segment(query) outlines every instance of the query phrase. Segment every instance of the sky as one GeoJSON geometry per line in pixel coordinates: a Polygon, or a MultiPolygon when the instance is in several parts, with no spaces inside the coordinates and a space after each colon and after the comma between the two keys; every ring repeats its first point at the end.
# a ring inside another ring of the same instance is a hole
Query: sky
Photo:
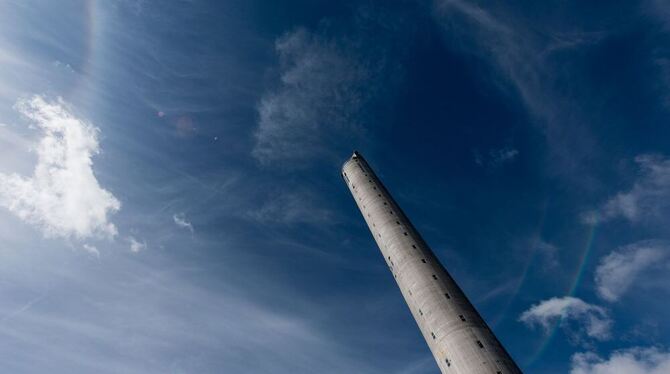
{"type": "Polygon", "coordinates": [[[2,0],[0,10],[0,371],[15,373],[438,373],[437,367],[339,173],[354,149],[361,152],[525,373],[670,373],[670,136],[670,5],[664,1],[552,1],[483,2],[460,0],[314,0],[180,1],[122,0],[96,1],[2,0]]]}

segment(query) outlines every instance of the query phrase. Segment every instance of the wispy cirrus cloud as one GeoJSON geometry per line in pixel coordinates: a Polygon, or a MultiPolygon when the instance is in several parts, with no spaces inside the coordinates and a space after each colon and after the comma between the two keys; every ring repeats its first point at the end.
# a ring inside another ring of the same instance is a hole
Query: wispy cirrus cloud
{"type": "MultiPolygon", "coordinates": [[[[24,259],[18,264],[0,264],[4,275],[13,281],[2,291],[9,296],[0,301],[0,348],[1,368],[10,372],[29,372],[162,373],[166,372],[295,373],[313,373],[316,366],[323,373],[377,373],[383,370],[368,361],[330,330],[328,323],[307,317],[316,310],[326,311],[328,306],[304,297],[282,283],[260,278],[250,284],[230,283],[216,277],[207,277],[206,283],[197,278],[203,274],[173,260],[152,258],[160,264],[136,261],[136,256],[121,256],[100,266],[84,261],[64,272],[51,264],[68,257],[68,251],[54,251],[39,259],[24,259]],[[272,289],[282,297],[292,297],[293,307],[287,310],[269,302],[264,297],[261,289],[272,289]],[[28,267],[58,287],[42,289],[20,275],[28,267]],[[255,360],[260,355],[265,359],[255,360]]],[[[226,268],[218,268],[227,277],[239,271],[249,277],[249,269],[226,268]]],[[[31,248],[27,252],[37,254],[39,250],[31,248]]]]}
{"type": "Polygon", "coordinates": [[[634,157],[640,171],[632,187],[627,191],[618,193],[596,209],[583,213],[581,217],[584,223],[591,224],[608,221],[617,218],[624,218],[633,223],[648,219],[659,217],[670,209],[670,160],[661,155],[649,154],[645,154],[634,157]]]}
{"type": "Polygon", "coordinates": [[[510,147],[506,147],[490,151],[491,161],[494,165],[499,165],[504,163],[513,161],[518,156],[519,152],[518,150],[510,147]]]}
{"type": "Polygon", "coordinates": [[[532,327],[539,325],[547,332],[557,323],[570,333],[572,339],[576,341],[582,341],[584,335],[597,340],[608,340],[611,334],[611,328],[612,322],[607,311],[602,307],[587,303],[578,298],[568,296],[560,298],[556,297],[541,302],[532,306],[527,310],[521,314],[519,320],[527,325],[532,327]]]}
{"type": "Polygon", "coordinates": [[[332,211],[324,207],[321,201],[312,193],[306,190],[298,191],[277,191],[259,207],[248,210],[245,215],[246,218],[265,224],[291,224],[304,223],[320,224],[332,222],[336,219],[332,211]]]}
{"type": "Polygon", "coordinates": [[[336,29],[330,19],[323,20],[315,29],[298,28],[286,33],[275,41],[275,51],[279,60],[276,83],[265,90],[257,104],[258,126],[252,151],[252,155],[262,164],[294,169],[303,168],[312,163],[313,158],[326,157],[339,162],[342,153],[351,151],[351,144],[355,141],[360,141],[369,128],[374,127],[382,115],[376,106],[393,95],[392,87],[401,81],[404,72],[398,59],[406,52],[405,44],[414,31],[405,20],[406,15],[382,8],[362,6],[353,13],[353,22],[346,27],[336,29]]]}
{"type": "Polygon", "coordinates": [[[662,374],[670,372],[670,351],[659,347],[636,347],[615,351],[607,358],[603,358],[597,354],[592,352],[575,353],[572,357],[570,374],[614,374],[618,373],[633,374],[662,374]]]}
{"type": "Polygon", "coordinates": [[[560,265],[557,257],[558,249],[555,245],[548,242],[540,238],[537,238],[530,243],[537,252],[541,258],[544,266],[547,269],[551,268],[555,268],[560,265]]]}
{"type": "Polygon", "coordinates": [[[519,154],[518,150],[514,148],[506,146],[506,147],[495,149],[491,149],[487,154],[483,154],[478,150],[474,150],[474,160],[476,164],[480,166],[484,166],[493,168],[498,167],[504,164],[513,162],[519,154]]]}
{"type": "Polygon", "coordinates": [[[93,171],[93,156],[100,152],[98,140],[98,130],[91,124],[75,116],[65,102],[60,99],[50,102],[39,96],[19,101],[15,108],[42,132],[42,137],[36,148],[37,162],[32,176],[26,177],[15,174],[0,174],[0,204],[24,221],[40,228],[47,237],[84,238],[96,237],[111,238],[118,234],[115,225],[109,220],[109,216],[120,209],[121,204],[112,193],[101,187],[93,171]]]}
{"type": "Polygon", "coordinates": [[[370,73],[364,63],[337,41],[310,32],[304,29],[298,29],[284,35],[276,41],[275,48],[280,60],[280,82],[278,87],[263,96],[258,106],[259,119],[255,145],[252,154],[262,163],[287,163],[304,162],[307,158],[322,154],[324,146],[335,133],[345,130],[355,131],[357,120],[355,115],[360,109],[363,102],[364,84],[370,73]]]}
{"type": "Polygon", "coordinates": [[[579,31],[554,28],[549,25],[530,25],[516,14],[503,6],[480,6],[475,2],[459,0],[433,0],[433,16],[443,30],[444,37],[449,46],[469,56],[474,56],[489,65],[496,74],[482,76],[491,78],[490,82],[499,87],[503,92],[517,96],[543,133],[549,144],[552,157],[562,169],[570,171],[581,165],[576,160],[596,150],[595,143],[586,126],[577,126],[581,121],[580,106],[575,103],[575,98],[565,94],[565,88],[560,85],[566,83],[558,78],[570,69],[556,57],[564,52],[590,46],[601,40],[606,33],[595,31],[579,31]]]}
{"type": "Polygon", "coordinates": [[[187,220],[184,213],[180,213],[178,214],[173,214],[173,220],[174,222],[178,227],[188,229],[193,234],[194,230],[192,223],[187,220]]]}
{"type": "Polygon", "coordinates": [[[651,269],[667,264],[670,257],[670,247],[667,242],[657,241],[642,241],[619,248],[601,259],[595,273],[595,280],[599,296],[607,301],[613,302],[619,300],[630,288],[639,276],[651,269]]]}
{"type": "Polygon", "coordinates": [[[82,245],[82,247],[83,249],[91,254],[95,255],[96,257],[100,257],[100,253],[97,247],[86,243],[82,245]]]}

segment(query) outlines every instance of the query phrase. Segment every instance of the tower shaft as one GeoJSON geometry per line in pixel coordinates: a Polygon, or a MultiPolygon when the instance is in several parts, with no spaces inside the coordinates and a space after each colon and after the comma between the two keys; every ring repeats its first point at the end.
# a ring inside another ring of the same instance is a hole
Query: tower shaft
{"type": "Polygon", "coordinates": [[[393,275],[408,306],[443,374],[521,374],[520,370],[462,291],[436,257],[365,160],[357,151],[343,166],[342,174],[379,248],[393,275]]]}

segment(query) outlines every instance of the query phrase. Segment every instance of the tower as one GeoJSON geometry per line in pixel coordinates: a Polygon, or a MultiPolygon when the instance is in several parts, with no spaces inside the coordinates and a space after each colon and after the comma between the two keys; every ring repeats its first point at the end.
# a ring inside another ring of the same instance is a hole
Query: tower
{"type": "Polygon", "coordinates": [[[365,160],[357,151],[343,166],[342,174],[390,270],[442,373],[447,374],[520,374],[520,370],[462,291],[436,257],[365,160]]]}

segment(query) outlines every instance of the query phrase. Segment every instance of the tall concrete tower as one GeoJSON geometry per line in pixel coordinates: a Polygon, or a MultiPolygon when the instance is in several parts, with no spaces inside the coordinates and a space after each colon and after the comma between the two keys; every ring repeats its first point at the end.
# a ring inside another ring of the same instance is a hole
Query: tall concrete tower
{"type": "Polygon", "coordinates": [[[343,166],[342,175],[349,188],[411,311],[442,373],[447,374],[520,374],[520,370],[462,291],[436,257],[365,160],[357,151],[343,166]]]}

